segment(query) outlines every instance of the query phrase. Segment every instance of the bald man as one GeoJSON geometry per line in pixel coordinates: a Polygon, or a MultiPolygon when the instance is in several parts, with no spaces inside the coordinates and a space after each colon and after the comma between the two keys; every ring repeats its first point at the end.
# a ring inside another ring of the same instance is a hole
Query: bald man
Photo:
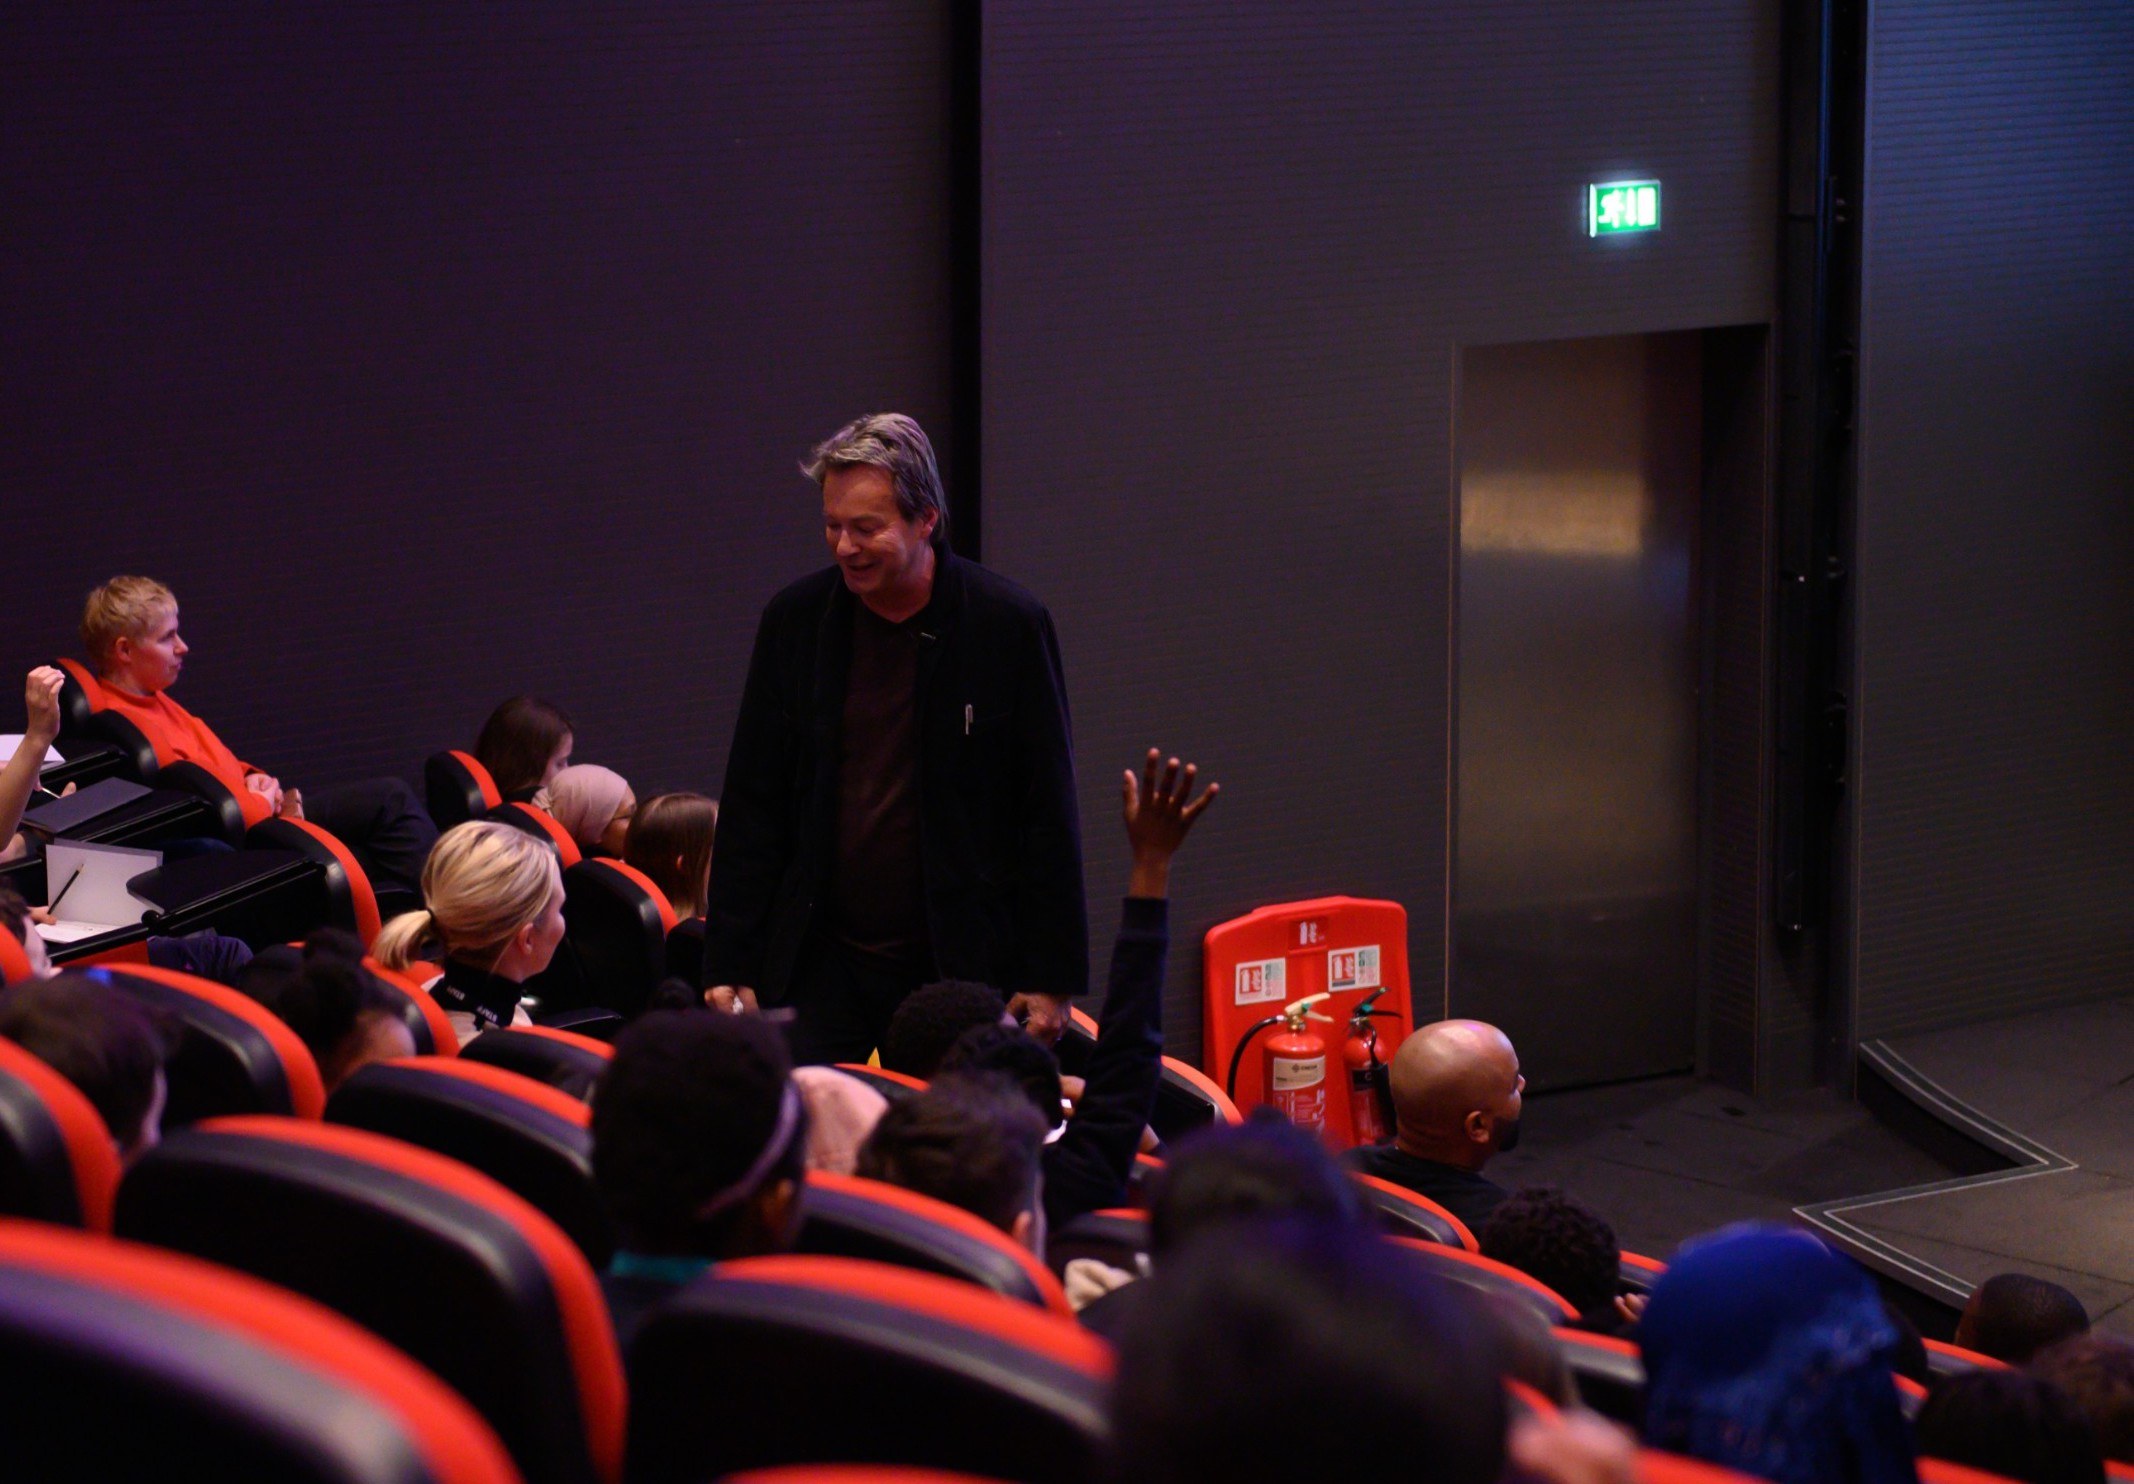
{"type": "Polygon", "coordinates": [[[1406,1187],[1445,1207],[1476,1231],[1508,1193],[1480,1172],[1491,1157],[1516,1145],[1525,1083],[1513,1045],[1498,1028],[1478,1021],[1450,1020],[1422,1026],[1402,1042],[1390,1069],[1397,1130],[1392,1142],[1353,1150],[1349,1161],[1361,1172],[1406,1187]]]}

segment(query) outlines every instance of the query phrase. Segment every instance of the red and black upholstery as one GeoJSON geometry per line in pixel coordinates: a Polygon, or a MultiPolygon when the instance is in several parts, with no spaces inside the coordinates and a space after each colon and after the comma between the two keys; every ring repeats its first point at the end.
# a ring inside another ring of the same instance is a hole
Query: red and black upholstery
{"type": "Polygon", "coordinates": [[[1558,1326],[1554,1331],[1558,1346],[1577,1384],[1582,1402],[1593,1410],[1636,1430],[1642,1423],[1645,1375],[1638,1347],[1628,1340],[1558,1326]]]}
{"type": "Polygon", "coordinates": [[[1104,1434],[1104,1395],[1111,1367],[1109,1347],[1067,1319],[947,1278],[848,1259],[784,1256],[724,1263],[655,1310],[638,1330],[629,1354],[631,1475],[636,1484],[664,1484],[799,1460],[912,1465],[1050,1484],[1078,1484],[1089,1477],[1104,1434]]]}
{"type": "MultiPolygon", "coordinates": [[[[1755,1477],[1717,1465],[1649,1448],[1639,1448],[1634,1467],[1635,1484],[1759,1484],[1755,1477]]],[[[1951,1480],[1945,1484],[1960,1484],[1951,1480]]]]}
{"type": "Polygon", "coordinates": [[[868,1179],[814,1170],[808,1174],[802,1224],[793,1248],[801,1254],[864,1259],[963,1280],[1008,1297],[1071,1317],[1073,1312],[1058,1279],[1036,1256],[1005,1233],[971,1213],[919,1193],[868,1179]]]}
{"type": "Polygon", "coordinates": [[[546,1026],[492,1027],[461,1046],[461,1059],[504,1068],[557,1088],[579,1099],[589,1098],[613,1053],[611,1046],[593,1038],[546,1026]]]}
{"type": "Polygon", "coordinates": [[[390,1136],[466,1163],[520,1196],[560,1226],[596,1268],[604,1267],[614,1248],[610,1221],[593,1176],[589,1107],[582,1101],[548,1085],[498,1067],[456,1059],[423,1057],[365,1065],[333,1092],[326,1105],[325,1120],[390,1136]]]}
{"type": "Polygon", "coordinates": [[[318,866],[323,876],[325,922],[354,933],[368,950],[382,926],[379,902],[366,870],[343,842],[315,823],[306,820],[271,818],[251,827],[244,836],[248,849],[276,849],[293,851],[318,866]]]}
{"type": "Polygon", "coordinates": [[[344,1318],[272,1285],[189,1258],[30,1222],[0,1221],[0,1354],[7,1357],[8,1382],[0,1388],[0,1427],[9,1479],[179,1479],[274,1480],[281,1484],[513,1484],[520,1478],[497,1438],[465,1402],[411,1359],[344,1318]]]}
{"type": "Polygon", "coordinates": [[[1478,1253],[1480,1244],[1465,1223],[1441,1205],[1409,1189],[1374,1176],[1355,1173],[1351,1177],[1363,1188],[1367,1204],[1375,1211],[1381,1228],[1393,1235],[1416,1239],[1478,1253]]]}
{"type": "Polygon", "coordinates": [[[1956,1374],[1977,1369],[2009,1369],[2006,1362],[1977,1351],[1939,1340],[1925,1340],[1929,1372],[1936,1377],[1956,1374]]]}
{"type": "Polygon", "coordinates": [[[872,1065],[855,1063],[837,1063],[835,1069],[858,1079],[880,1093],[889,1101],[895,1102],[925,1090],[927,1085],[924,1079],[872,1065]]]}
{"type": "Polygon", "coordinates": [[[61,714],[61,750],[70,754],[82,747],[107,747],[117,750],[124,772],[135,781],[190,795],[204,806],[168,832],[220,838],[235,846],[245,835],[244,811],[237,797],[222,780],[196,763],[162,759],[145,733],[121,713],[110,708],[102,684],[86,666],[64,657],[55,662],[65,675],[59,699],[61,714]]]}
{"type": "Polygon", "coordinates": [[[1463,1248],[1406,1236],[1394,1236],[1389,1239],[1440,1278],[1480,1291],[1524,1304],[1551,1326],[1569,1325],[1579,1318],[1578,1310],[1552,1288],[1517,1268],[1463,1248]]]}
{"type": "Polygon", "coordinates": [[[638,869],[616,860],[589,857],[563,871],[565,936],[549,968],[525,986],[548,1009],[592,1006],[609,1008],[627,1017],[641,1012],[666,973],[667,934],[676,926],[675,915],[663,892],[638,869]]]}
{"type": "Polygon", "coordinates": [[[567,869],[580,863],[583,858],[580,848],[566,829],[549,813],[530,803],[515,801],[503,804],[490,813],[487,818],[517,828],[549,844],[557,853],[561,866],[567,869]]]}
{"type": "Polygon", "coordinates": [[[104,1231],[110,1228],[112,1203],[121,1170],[117,1149],[100,1115],[74,1085],[31,1053],[0,1038],[0,1214],[104,1231]]]}
{"type": "Polygon", "coordinates": [[[429,813],[440,831],[483,817],[503,804],[502,795],[488,769],[469,752],[451,750],[431,755],[424,764],[425,797],[429,813]]]}
{"type": "Polygon", "coordinates": [[[171,1137],[135,1162],[121,1185],[114,1222],[118,1234],[216,1261],[289,1288],[345,1314],[426,1365],[490,1421],[528,1481],[613,1484],[620,1478],[623,1431],[622,1378],[610,1321],[591,1267],[559,1228],[522,1199],[460,1162],[363,1130],[283,1118],[248,1117],[217,1120],[171,1137]]]}
{"type": "Polygon", "coordinates": [[[666,947],[666,974],[694,985],[702,984],[705,944],[707,925],[703,917],[691,917],[678,922],[668,936],[666,947]]]}
{"type": "Polygon", "coordinates": [[[1617,1290],[1626,1293],[1649,1293],[1666,1270],[1666,1263],[1624,1249],[1619,1253],[1617,1290]]]}
{"type": "Polygon", "coordinates": [[[115,988],[179,1025],[182,1034],[165,1067],[168,1096],[162,1123],[169,1129],[212,1117],[240,1113],[276,1113],[317,1120],[325,1103],[324,1085],[315,1059],[292,1029],[257,1002],[236,991],[192,975],[145,965],[125,964],[95,970],[115,988]]]}
{"type": "Polygon", "coordinates": [[[376,980],[402,999],[401,1019],[408,1026],[419,1054],[456,1058],[459,1052],[457,1033],[443,1009],[417,981],[406,973],[390,969],[372,958],[365,957],[363,964],[376,980]]]}
{"type": "Polygon", "coordinates": [[[563,1030],[610,1045],[614,1043],[629,1022],[619,1013],[597,1005],[573,1010],[551,1013],[544,1010],[539,1023],[550,1028],[563,1030]]]}
{"type": "Polygon", "coordinates": [[[1064,1273],[1069,1262],[1087,1257],[1128,1272],[1137,1271],[1150,1246],[1149,1218],[1145,1212],[1129,1208],[1112,1208],[1083,1213],[1046,1234],[1046,1263],[1056,1273],[1064,1273]]]}
{"type": "Polygon", "coordinates": [[[33,975],[33,969],[24,944],[5,925],[0,925],[0,986],[9,986],[28,981],[33,975]]]}
{"type": "Polygon", "coordinates": [[[1920,1457],[1917,1461],[1917,1473],[1921,1484],[2018,1484],[2018,1481],[2008,1476],[1936,1458],[1920,1457]]]}
{"type": "MultiPolygon", "coordinates": [[[[1240,1112],[1218,1084],[1198,1069],[1176,1058],[1165,1055],[1149,1123],[1159,1138],[1168,1142],[1220,1123],[1233,1125],[1242,1121],[1240,1112]]],[[[1078,1007],[1071,1009],[1069,1021],[1056,1048],[1063,1072],[1075,1076],[1084,1076],[1099,1033],[1098,1022],[1078,1007]]]]}

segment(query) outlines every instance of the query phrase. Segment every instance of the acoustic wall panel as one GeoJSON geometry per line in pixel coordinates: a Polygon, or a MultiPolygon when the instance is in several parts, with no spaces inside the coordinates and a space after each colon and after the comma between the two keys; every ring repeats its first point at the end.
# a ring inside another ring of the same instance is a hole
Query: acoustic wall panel
{"type": "Polygon", "coordinates": [[[811,442],[857,412],[899,406],[949,435],[948,6],[854,0],[823,4],[307,4],[9,6],[0,22],[0,319],[5,370],[0,402],[0,657],[8,676],[65,649],[89,586],[122,569],[158,574],[178,590],[194,655],[177,694],[246,757],[297,783],[416,768],[429,749],[468,742],[492,702],[519,690],[549,695],[577,716],[579,757],[617,765],[639,785],[717,788],[757,611],[776,586],[823,560],[813,492],[794,467],[811,442]]]}
{"type": "Polygon", "coordinates": [[[1857,716],[1853,811],[1857,1031],[1862,1038],[1927,1028],[2127,989],[2134,971],[2134,771],[2126,762],[2134,717],[2134,47],[2134,9],[2111,0],[1878,0],[1871,15],[1858,505],[1857,716]]]}
{"type": "Polygon", "coordinates": [[[1098,963],[1125,868],[1115,818],[1117,773],[1151,742],[1201,759],[1227,791],[1178,871],[1168,1027],[1189,1048],[1198,1022],[1199,933],[1262,903],[1340,891],[1407,904],[1419,1013],[1444,1005],[1452,739],[1453,410],[1459,346],[1761,323],[1772,315],[1778,113],[1777,0],[1596,6],[1571,0],[1475,6],[1191,0],[1153,8],[1067,7],[1017,1],[986,6],[983,429],[988,561],[1046,597],[1059,620],[1075,713],[1098,963]],[[1600,241],[1585,236],[1585,185],[1625,176],[1663,181],[1662,230],[1600,241]]]}

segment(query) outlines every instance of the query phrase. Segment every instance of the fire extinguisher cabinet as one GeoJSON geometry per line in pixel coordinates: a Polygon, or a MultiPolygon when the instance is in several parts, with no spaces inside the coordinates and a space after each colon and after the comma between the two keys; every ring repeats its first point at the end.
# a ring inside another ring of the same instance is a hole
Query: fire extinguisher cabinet
{"type": "MultiPolygon", "coordinates": [[[[1384,990],[1375,1007],[1386,1015],[1375,1020],[1386,1060],[1414,1026],[1407,954],[1407,913],[1399,903],[1339,896],[1263,907],[1210,929],[1204,939],[1203,1069],[1218,1083],[1226,1083],[1234,1050],[1252,1026],[1304,997],[1325,993],[1331,997],[1314,1007],[1334,1022],[1320,1027],[1329,1044],[1325,1138],[1337,1151],[1354,1145],[1347,1067],[1340,1054],[1355,1005],[1375,990],[1384,990]]],[[[1266,1101],[1265,1045],[1280,1028],[1256,1036],[1238,1066],[1234,1101],[1243,1113],[1266,1101]]]]}

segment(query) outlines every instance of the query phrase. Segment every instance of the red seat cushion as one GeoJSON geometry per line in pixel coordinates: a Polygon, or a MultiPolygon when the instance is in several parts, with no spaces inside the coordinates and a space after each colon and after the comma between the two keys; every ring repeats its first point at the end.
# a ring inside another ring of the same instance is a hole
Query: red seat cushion
{"type": "Polygon", "coordinates": [[[15,1181],[17,1196],[5,1213],[79,1224],[97,1232],[110,1231],[113,1200],[122,1170],[116,1146],[98,1111],[72,1083],[37,1057],[12,1042],[0,1038],[0,1125],[10,1149],[11,1180],[0,1180],[0,1194],[15,1181]],[[43,1167],[53,1156],[64,1162],[64,1170],[43,1167]],[[31,1146],[51,1140],[43,1150],[31,1146]],[[71,1221],[64,1207],[72,1205],[71,1221]]]}

